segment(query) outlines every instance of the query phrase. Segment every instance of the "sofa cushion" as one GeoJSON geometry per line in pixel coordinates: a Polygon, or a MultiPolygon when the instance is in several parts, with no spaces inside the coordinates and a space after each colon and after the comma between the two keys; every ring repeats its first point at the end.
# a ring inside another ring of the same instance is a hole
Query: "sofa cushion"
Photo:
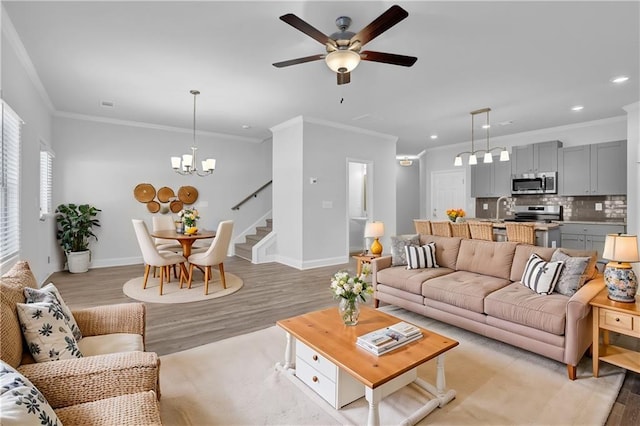
{"type": "Polygon", "coordinates": [[[404,235],[392,236],[391,239],[392,244],[391,248],[392,262],[392,266],[403,266],[407,265],[406,252],[405,247],[410,245],[413,246],[418,246],[420,242],[419,239],[419,234],[413,235],[404,235]]]}
{"type": "Polygon", "coordinates": [[[422,295],[426,298],[442,302],[479,313],[484,313],[484,298],[489,294],[511,283],[507,279],[484,275],[478,273],[465,271],[456,271],[449,274],[431,279],[425,282],[422,287],[422,295]]]}
{"type": "Polygon", "coordinates": [[[525,267],[531,255],[535,253],[541,258],[546,261],[550,261],[552,256],[556,249],[525,244],[519,244],[516,248],[511,268],[510,279],[513,282],[520,281],[524,272],[525,267]]]}
{"type": "Polygon", "coordinates": [[[4,426],[23,425],[62,425],[51,406],[37,388],[25,377],[5,362],[0,361],[0,406],[1,424],[4,426]]]}
{"type": "Polygon", "coordinates": [[[527,326],[557,335],[563,335],[565,330],[566,314],[566,307],[570,298],[555,292],[550,295],[539,295],[524,286],[519,282],[515,282],[488,295],[485,299],[485,306],[484,310],[487,315],[507,321],[527,326]]]}
{"type": "Polygon", "coordinates": [[[562,269],[561,274],[554,290],[559,293],[570,297],[577,292],[578,289],[582,287],[588,278],[585,272],[590,261],[590,257],[572,257],[558,250],[556,250],[552,256],[551,261],[564,261],[564,266],[562,269]]]}
{"type": "Polygon", "coordinates": [[[142,336],[138,334],[124,333],[113,333],[111,334],[92,336],[86,337],[77,342],[80,352],[85,356],[91,356],[122,352],[144,351],[144,344],[142,336]]]}
{"type": "Polygon", "coordinates": [[[376,275],[376,282],[401,290],[420,295],[422,294],[422,285],[424,281],[437,277],[452,273],[452,269],[440,267],[441,268],[417,269],[407,269],[404,267],[390,267],[378,271],[376,275]]]}
{"type": "Polygon", "coordinates": [[[45,362],[66,359],[81,358],[82,354],[77,347],[77,343],[69,325],[65,318],[60,305],[56,301],[24,304],[17,304],[18,316],[28,348],[36,362],[45,362]]]}
{"type": "Polygon", "coordinates": [[[562,261],[548,262],[544,260],[534,253],[531,256],[525,267],[521,282],[525,286],[539,294],[545,294],[547,295],[552,293],[560,277],[564,264],[562,261]]]}
{"type": "Polygon", "coordinates": [[[82,334],[75,320],[71,311],[65,303],[56,287],[55,287],[53,283],[50,283],[39,289],[25,288],[24,291],[26,303],[49,302],[57,302],[61,309],[61,311],[70,327],[74,337],[77,341],[82,338],[82,334]]]}
{"type": "Polygon", "coordinates": [[[456,265],[456,270],[461,271],[474,272],[480,274],[509,280],[515,251],[518,243],[510,242],[495,242],[483,240],[466,239],[461,241],[459,253],[456,265]]]}
{"type": "Polygon", "coordinates": [[[435,243],[430,243],[423,246],[405,246],[407,265],[407,269],[435,268],[439,267],[436,261],[435,254],[435,243]]]}
{"type": "Polygon", "coordinates": [[[436,262],[441,267],[452,269],[456,269],[456,262],[457,262],[460,245],[462,238],[458,237],[445,237],[433,235],[426,235],[420,234],[420,244],[425,245],[431,243],[435,243],[436,247],[436,262]]]}

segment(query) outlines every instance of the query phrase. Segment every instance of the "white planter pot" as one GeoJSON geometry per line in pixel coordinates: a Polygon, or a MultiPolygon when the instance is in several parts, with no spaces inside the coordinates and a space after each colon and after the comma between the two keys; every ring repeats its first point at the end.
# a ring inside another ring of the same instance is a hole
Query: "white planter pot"
{"type": "Polygon", "coordinates": [[[70,252],[66,253],[67,259],[68,268],[69,272],[74,273],[82,273],[87,272],[89,268],[90,258],[90,250],[78,252],[70,252]]]}

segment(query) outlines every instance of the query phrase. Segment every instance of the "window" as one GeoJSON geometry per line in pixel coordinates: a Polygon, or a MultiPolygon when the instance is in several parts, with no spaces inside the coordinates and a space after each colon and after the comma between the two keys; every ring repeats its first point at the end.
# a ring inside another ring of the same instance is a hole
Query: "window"
{"type": "Polygon", "coordinates": [[[52,185],[53,171],[52,171],[54,155],[48,147],[42,144],[40,154],[40,218],[42,219],[44,215],[53,213],[52,208],[52,185]]]}
{"type": "Polygon", "coordinates": [[[2,140],[0,146],[2,167],[0,173],[0,264],[18,256],[20,248],[19,193],[21,134],[21,128],[22,122],[15,112],[2,100],[2,140]]]}

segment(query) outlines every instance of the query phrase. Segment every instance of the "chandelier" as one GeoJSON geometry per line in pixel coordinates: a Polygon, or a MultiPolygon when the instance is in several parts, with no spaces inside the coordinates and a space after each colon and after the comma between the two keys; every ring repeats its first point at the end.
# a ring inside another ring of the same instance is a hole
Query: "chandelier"
{"type": "Polygon", "coordinates": [[[491,152],[497,150],[501,150],[499,161],[509,161],[509,153],[505,147],[499,147],[489,148],[489,130],[490,126],[489,121],[489,116],[490,108],[483,108],[470,113],[472,118],[471,123],[471,151],[462,152],[457,154],[454,161],[454,166],[462,166],[463,164],[462,155],[469,154],[468,165],[477,165],[477,154],[480,154],[484,152],[483,161],[485,163],[493,163],[493,158],[491,152]],[[482,127],[486,130],[486,149],[482,150],[483,149],[475,150],[474,147],[474,140],[475,132],[474,119],[476,114],[486,114],[486,118],[485,123],[482,127]]]}
{"type": "Polygon", "coordinates": [[[177,174],[184,175],[197,175],[202,177],[210,175],[215,170],[216,160],[212,158],[209,158],[201,162],[202,166],[202,172],[198,170],[197,165],[196,153],[197,149],[196,138],[196,97],[201,93],[197,90],[191,90],[190,93],[194,96],[193,131],[193,143],[190,154],[185,154],[180,157],[175,156],[171,158],[172,167],[177,174]]]}

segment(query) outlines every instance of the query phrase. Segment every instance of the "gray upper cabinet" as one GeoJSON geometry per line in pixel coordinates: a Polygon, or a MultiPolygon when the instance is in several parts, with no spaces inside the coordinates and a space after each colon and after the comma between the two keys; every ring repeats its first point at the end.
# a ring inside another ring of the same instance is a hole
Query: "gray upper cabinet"
{"type": "Polygon", "coordinates": [[[511,166],[510,162],[500,162],[499,157],[495,156],[492,163],[482,163],[482,157],[480,157],[478,165],[471,166],[471,196],[476,198],[483,197],[497,197],[510,194],[510,180],[511,166]]]}
{"type": "Polygon", "coordinates": [[[604,143],[563,148],[559,152],[559,195],[615,195],[626,194],[626,172],[627,168],[626,151],[626,141],[617,141],[604,143]]]}
{"type": "Polygon", "coordinates": [[[562,147],[562,142],[558,141],[550,141],[533,144],[520,146],[514,146],[512,149],[511,174],[518,175],[529,173],[558,171],[558,149],[562,147]]]}

